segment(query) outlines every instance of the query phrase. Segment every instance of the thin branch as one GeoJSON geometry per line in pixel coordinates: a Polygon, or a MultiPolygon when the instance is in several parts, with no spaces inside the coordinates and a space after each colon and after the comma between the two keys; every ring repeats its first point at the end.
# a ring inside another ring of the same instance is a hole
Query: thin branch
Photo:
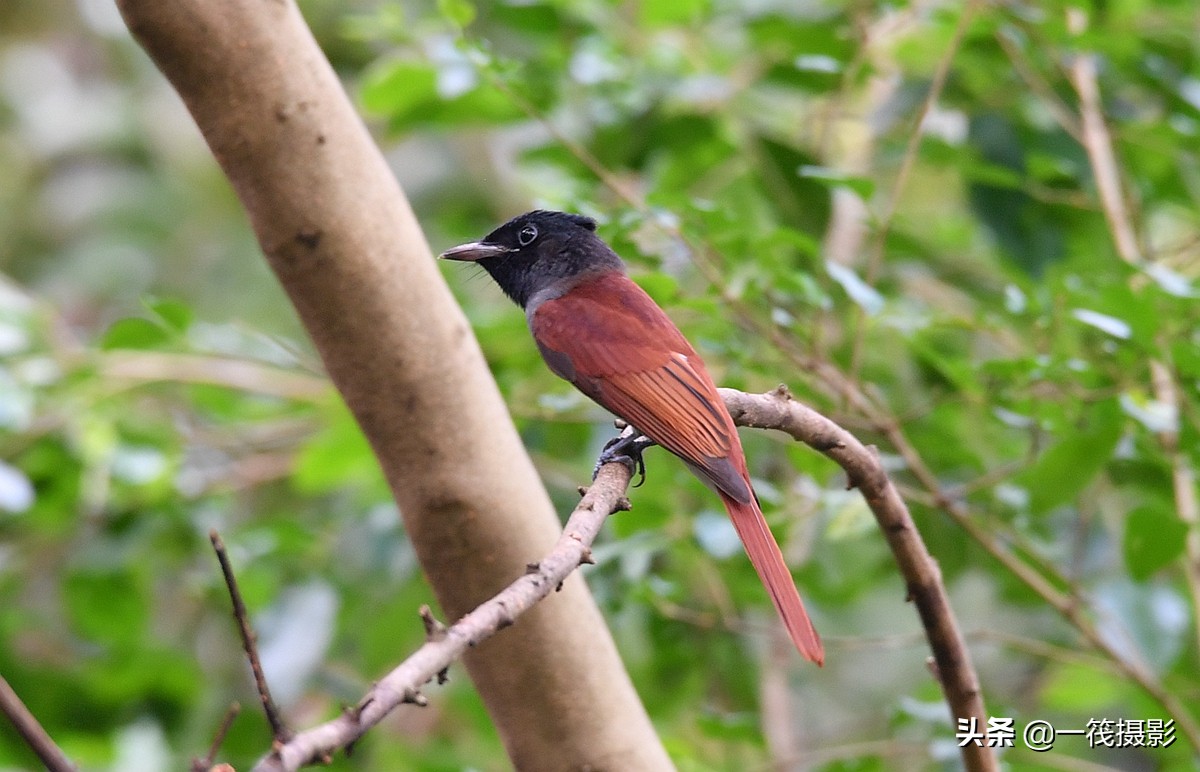
{"type": "Polygon", "coordinates": [[[989,642],[1035,657],[1058,663],[1075,664],[1119,675],[1123,675],[1119,666],[1107,657],[1084,650],[1054,644],[999,630],[983,629],[967,632],[967,638],[972,641],[989,642]]]}
{"type": "Polygon", "coordinates": [[[191,772],[207,772],[211,769],[218,751],[234,721],[240,712],[240,704],[235,701],[228,708],[224,717],[215,734],[206,757],[194,759],[191,765],[191,772]]]}
{"type": "MultiPolygon", "coordinates": [[[[1088,156],[1106,220],[1117,253],[1127,264],[1138,265],[1144,260],[1121,186],[1119,170],[1111,137],[1103,116],[1097,70],[1097,54],[1087,51],[1076,52],[1069,69],[1069,76],[1078,96],[1083,130],[1083,144],[1088,156]]],[[[1200,540],[1195,527],[1200,520],[1200,507],[1196,502],[1194,474],[1187,456],[1178,450],[1178,432],[1161,432],[1158,438],[1171,462],[1174,491],[1178,513],[1190,526],[1185,548],[1185,577],[1193,598],[1193,607],[1200,613],[1200,540]]],[[[1095,636],[1095,645],[1113,656],[1127,673],[1133,677],[1166,708],[1194,748],[1200,749],[1200,721],[1145,668],[1128,663],[1095,633],[1081,629],[1088,638],[1095,636]]],[[[1156,399],[1178,410],[1179,401],[1173,378],[1167,365],[1156,359],[1150,359],[1152,387],[1156,399]]],[[[1080,35],[1087,29],[1087,13],[1078,7],[1067,10],[1067,26],[1073,34],[1080,35]]],[[[1197,619],[1197,635],[1200,635],[1200,618],[1197,619]]]]}
{"type": "MultiPolygon", "coordinates": [[[[948,77],[950,67],[959,50],[976,7],[976,0],[969,0],[962,9],[952,38],[947,49],[939,60],[930,84],[930,88],[910,133],[896,178],[879,219],[879,225],[872,239],[873,243],[864,277],[867,284],[874,286],[881,270],[886,250],[886,243],[903,193],[914,166],[922,138],[925,121],[939,100],[948,77]]],[[[852,380],[857,381],[860,370],[865,336],[865,312],[861,305],[856,304],[852,323],[854,331],[849,372],[852,380]]]]}
{"type": "Polygon", "coordinates": [[[582,144],[574,140],[561,130],[542,112],[510,86],[506,80],[491,69],[484,69],[483,73],[490,84],[510,99],[517,108],[541,124],[550,136],[593,173],[603,185],[607,187],[629,206],[638,211],[645,212],[647,207],[644,198],[636,191],[627,186],[582,144]]]}
{"type": "Polygon", "coordinates": [[[1062,129],[1082,144],[1083,134],[1080,124],[1068,105],[1056,94],[1052,86],[1042,78],[1035,68],[1028,61],[1029,46],[1020,44],[1003,28],[997,28],[993,35],[1005,53],[1017,74],[1040,100],[1062,129]]]}
{"type": "MultiPolygon", "coordinates": [[[[1117,253],[1125,262],[1137,265],[1143,260],[1121,188],[1119,169],[1115,156],[1110,135],[1102,113],[1097,76],[1097,56],[1090,52],[1077,52],[1069,68],[1070,79],[1079,99],[1082,124],[1082,142],[1088,156],[1106,220],[1113,237],[1117,253]]],[[[1070,8],[1067,12],[1068,28],[1077,35],[1085,31],[1087,23],[1086,12],[1078,8],[1070,8]]]]}
{"type": "MultiPolygon", "coordinates": [[[[907,596],[916,606],[932,651],[939,682],[954,718],[975,718],[980,726],[987,726],[987,719],[978,678],[946,593],[939,567],[926,548],[906,506],[884,470],[877,455],[832,421],[792,399],[785,387],[763,395],[749,395],[726,389],[720,391],[738,425],[778,429],[809,445],[838,463],[847,473],[850,486],[858,488],[875,516],[892,551],[907,586],[907,596]]],[[[987,747],[968,744],[961,749],[964,766],[969,770],[998,770],[995,754],[987,747]]]]}
{"type": "Polygon", "coordinates": [[[972,0],[963,7],[950,43],[938,62],[929,86],[929,90],[913,123],[897,175],[880,218],[880,222],[865,274],[865,279],[870,285],[875,283],[884,258],[887,237],[894,219],[900,200],[912,171],[923,135],[924,124],[940,98],[948,76],[950,67],[960,48],[968,26],[974,14],[976,2],[972,0]]]}
{"type": "MultiPolygon", "coordinates": [[[[691,242],[677,226],[657,220],[660,229],[687,245],[694,264],[730,307],[743,328],[769,339],[805,376],[806,383],[821,393],[846,397],[853,408],[879,428],[898,451],[931,498],[931,506],[941,509],[977,543],[1074,626],[1093,649],[1100,652],[1128,677],[1135,681],[1173,717],[1194,747],[1200,748],[1200,727],[1182,703],[1172,695],[1154,675],[1138,663],[1127,661],[1122,653],[1106,642],[1087,614],[1086,600],[1073,592],[1062,592],[1055,582],[1065,582],[1052,565],[1037,559],[1038,568],[1031,566],[975,522],[966,506],[950,496],[907,438],[885,405],[870,398],[833,364],[807,355],[776,326],[763,322],[746,303],[719,280],[707,251],[691,242]]],[[[1110,172],[1096,175],[1098,188],[1105,194],[1104,206],[1106,217],[1126,211],[1118,186],[1110,184],[1118,179],[1096,91],[1086,95],[1091,117],[1090,124],[1077,129],[1074,120],[1063,123],[1069,134],[1090,132],[1089,157],[1110,172]],[[1107,146],[1107,162],[1103,152],[1092,156],[1092,152],[1107,146]]],[[[565,148],[588,166],[607,186],[639,212],[647,213],[646,206],[613,180],[613,176],[576,143],[564,142],[565,148]]],[[[1135,245],[1133,250],[1124,249],[1122,256],[1137,254],[1136,241],[1128,238],[1132,227],[1124,229],[1123,243],[1135,245]]],[[[528,104],[521,107],[532,117],[546,124],[547,119],[528,104]]],[[[1094,85],[1095,59],[1081,65],[1083,73],[1090,72],[1094,85]]]]}
{"type": "MultiPolygon", "coordinates": [[[[1125,660],[1122,654],[1103,640],[1081,606],[1082,599],[1059,590],[1053,581],[1060,578],[1054,569],[1043,561],[1034,569],[972,519],[966,507],[948,495],[916,449],[907,439],[898,422],[882,401],[878,404],[832,363],[808,355],[796,347],[795,341],[773,324],[765,323],[745,301],[720,281],[706,249],[691,242],[677,225],[657,220],[658,227],[687,246],[694,265],[732,310],[738,323],[746,330],[768,339],[804,375],[806,384],[823,394],[843,399],[881,431],[898,451],[931,498],[930,506],[941,509],[980,546],[1076,627],[1091,646],[1106,656],[1161,704],[1182,725],[1193,744],[1200,748],[1200,728],[1188,731],[1195,723],[1181,705],[1146,669],[1125,660]]],[[[597,160],[576,143],[564,141],[563,146],[589,168],[615,193],[640,212],[647,213],[645,204],[628,193],[597,160]]],[[[545,124],[550,121],[529,103],[519,105],[528,115],[545,124]]]]}
{"type": "Polygon", "coordinates": [[[1200,724],[1183,703],[1142,663],[1129,660],[1119,648],[1103,637],[1089,615],[1088,602],[1075,591],[1063,592],[1058,586],[1069,584],[1053,566],[1030,551],[1028,557],[1035,560],[1037,567],[1032,566],[989,532],[972,514],[963,502],[951,497],[915,447],[908,439],[898,421],[881,401],[866,394],[857,384],[853,383],[833,364],[807,356],[796,348],[793,340],[782,334],[778,328],[762,324],[738,299],[730,299],[731,305],[740,323],[766,337],[807,377],[807,381],[824,392],[840,395],[846,399],[849,406],[871,422],[901,456],[910,472],[933,498],[933,505],[942,511],[974,541],[1049,605],[1079,632],[1089,646],[1109,658],[1124,675],[1134,681],[1169,714],[1193,747],[1200,748],[1200,724]]]}
{"type": "Polygon", "coordinates": [[[285,724],[278,709],[271,696],[258,653],[255,634],[250,624],[246,608],[238,587],[226,549],[216,529],[210,531],[210,540],[217,556],[232,603],[234,617],[237,622],[244,649],[251,667],[259,696],[276,744],[286,743],[292,736],[292,732],[285,724]]]}
{"type": "Polygon", "coordinates": [[[1158,439],[1171,464],[1173,490],[1177,516],[1188,526],[1183,559],[1183,574],[1192,598],[1194,627],[1198,647],[1200,651],[1200,503],[1197,499],[1195,474],[1188,454],[1180,446],[1178,419],[1182,402],[1174,376],[1165,364],[1153,359],[1150,364],[1154,397],[1157,401],[1168,406],[1176,415],[1176,426],[1158,433],[1158,439]]]}
{"type": "MultiPolygon", "coordinates": [[[[1102,115],[1095,54],[1081,51],[1073,60],[1070,69],[1071,81],[1079,96],[1084,132],[1082,143],[1086,149],[1111,235],[1118,255],[1129,264],[1136,264],[1143,260],[1123,193],[1111,138],[1102,115]]],[[[1158,440],[1171,464],[1174,496],[1178,515],[1189,527],[1185,543],[1184,576],[1192,598],[1197,640],[1200,643],[1200,528],[1200,510],[1195,491],[1195,474],[1188,457],[1179,447],[1178,427],[1158,433],[1158,440]]],[[[1168,366],[1157,358],[1149,361],[1152,390],[1157,401],[1168,406],[1178,415],[1181,402],[1174,378],[1168,366]]],[[[1067,21],[1073,33],[1080,34],[1086,29],[1087,18],[1082,10],[1070,9],[1067,21]]]]}
{"type": "Polygon", "coordinates": [[[1103,653],[1127,677],[1134,681],[1163,707],[1194,747],[1200,748],[1200,725],[1188,709],[1144,663],[1129,658],[1110,640],[1103,636],[1088,612],[1088,605],[1075,588],[1065,591],[1058,589],[1055,582],[1070,586],[1068,581],[1041,560],[1041,571],[1012,553],[1010,549],[994,538],[970,516],[970,512],[962,502],[946,497],[932,471],[927,468],[898,427],[890,427],[884,431],[890,442],[899,449],[910,469],[928,490],[935,493],[940,508],[976,542],[1052,607],[1076,629],[1093,649],[1103,653]]]}
{"type": "MultiPolygon", "coordinates": [[[[446,629],[434,620],[426,608],[421,609],[428,641],[376,684],[353,709],[326,723],[294,735],[289,741],[279,744],[255,768],[255,772],[289,772],[314,761],[328,760],[333,752],[349,746],[401,704],[426,705],[423,685],[436,678],[440,684],[448,667],[469,648],[515,622],[519,616],[555,590],[580,564],[591,562],[590,547],[608,515],[629,507],[625,494],[630,480],[629,470],[619,463],[605,465],[570,517],[554,549],[507,588],[446,629]]],[[[933,652],[937,675],[955,717],[974,717],[987,726],[978,680],[948,601],[937,565],[925,548],[907,510],[874,453],[833,422],[791,399],[784,389],[758,396],[725,389],[721,393],[738,425],[781,430],[826,454],[845,469],[852,485],[859,488],[878,519],[905,578],[909,598],[915,602],[933,652]]],[[[995,757],[987,747],[967,746],[962,751],[967,770],[995,770],[995,757]]]]}
{"type": "Polygon", "coordinates": [[[73,772],[77,768],[66,756],[20,699],[5,679],[0,675],[0,711],[10,719],[17,731],[50,772],[73,772]]]}
{"type": "Polygon", "coordinates": [[[590,547],[608,515],[630,507],[625,495],[630,479],[629,469],[617,462],[603,466],[570,517],[555,547],[539,563],[528,565],[528,572],[499,593],[447,628],[441,628],[424,609],[422,616],[426,626],[427,642],[377,683],[355,707],[326,723],[294,735],[290,740],[279,745],[254,767],[255,772],[289,772],[309,763],[328,759],[334,751],[349,746],[401,704],[425,705],[427,701],[420,688],[435,678],[443,680],[446,669],[470,648],[504,628],[513,625],[521,615],[556,590],[579,565],[592,562],[590,547]]]}

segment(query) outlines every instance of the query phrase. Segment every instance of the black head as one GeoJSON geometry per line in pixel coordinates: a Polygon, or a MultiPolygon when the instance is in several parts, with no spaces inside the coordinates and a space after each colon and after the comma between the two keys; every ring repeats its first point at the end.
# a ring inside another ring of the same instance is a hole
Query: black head
{"type": "Polygon", "coordinates": [[[494,230],[481,240],[461,245],[445,251],[440,258],[476,262],[488,272],[506,294],[522,307],[526,306],[541,290],[561,288],[563,292],[584,276],[610,270],[625,271],[620,259],[596,234],[596,221],[586,216],[546,210],[536,210],[516,217],[494,230]]]}

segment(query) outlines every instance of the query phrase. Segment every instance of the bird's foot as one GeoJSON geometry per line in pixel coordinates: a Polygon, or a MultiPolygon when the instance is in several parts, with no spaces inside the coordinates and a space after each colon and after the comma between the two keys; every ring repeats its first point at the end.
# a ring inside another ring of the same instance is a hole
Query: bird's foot
{"type": "Polygon", "coordinates": [[[616,462],[623,463],[630,469],[631,475],[637,475],[639,479],[632,487],[638,487],[644,483],[646,475],[645,464],[642,454],[645,449],[657,443],[639,432],[632,425],[626,425],[620,434],[608,442],[604,447],[593,471],[593,480],[604,464],[616,462]]]}

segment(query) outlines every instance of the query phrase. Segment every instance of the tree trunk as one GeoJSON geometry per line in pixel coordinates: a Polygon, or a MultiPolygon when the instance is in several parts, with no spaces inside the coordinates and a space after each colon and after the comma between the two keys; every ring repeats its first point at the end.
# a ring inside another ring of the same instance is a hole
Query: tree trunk
{"type": "MultiPolygon", "coordinates": [[[[247,210],[261,246],[317,348],[332,379],[370,440],[392,489],[418,557],[447,617],[456,618],[503,587],[553,544],[560,525],[519,439],[466,321],[438,273],[422,233],[400,189],[291,0],[252,3],[225,0],[119,0],[126,23],[182,97],[247,210]]],[[[473,652],[465,662],[516,767],[522,770],[660,770],[672,767],[619,660],[609,633],[582,580],[574,575],[554,597],[473,652]]]]}

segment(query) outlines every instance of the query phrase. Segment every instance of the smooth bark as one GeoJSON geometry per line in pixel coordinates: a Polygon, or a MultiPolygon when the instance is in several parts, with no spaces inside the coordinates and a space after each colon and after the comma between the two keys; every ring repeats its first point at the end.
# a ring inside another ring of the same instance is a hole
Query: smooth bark
{"type": "MultiPolygon", "coordinates": [[[[419,226],[400,189],[291,0],[248,3],[229,0],[119,0],[126,23],[182,97],[246,209],[265,255],[297,310],[330,375],[371,442],[403,514],[405,526],[446,617],[452,621],[497,592],[552,546],[560,529],[548,499],[514,429],[472,333],[437,270],[419,226]]],[[[572,576],[560,592],[467,655],[466,665],[518,770],[661,770],[671,766],[619,659],[609,633],[581,579],[572,576]]]]}

